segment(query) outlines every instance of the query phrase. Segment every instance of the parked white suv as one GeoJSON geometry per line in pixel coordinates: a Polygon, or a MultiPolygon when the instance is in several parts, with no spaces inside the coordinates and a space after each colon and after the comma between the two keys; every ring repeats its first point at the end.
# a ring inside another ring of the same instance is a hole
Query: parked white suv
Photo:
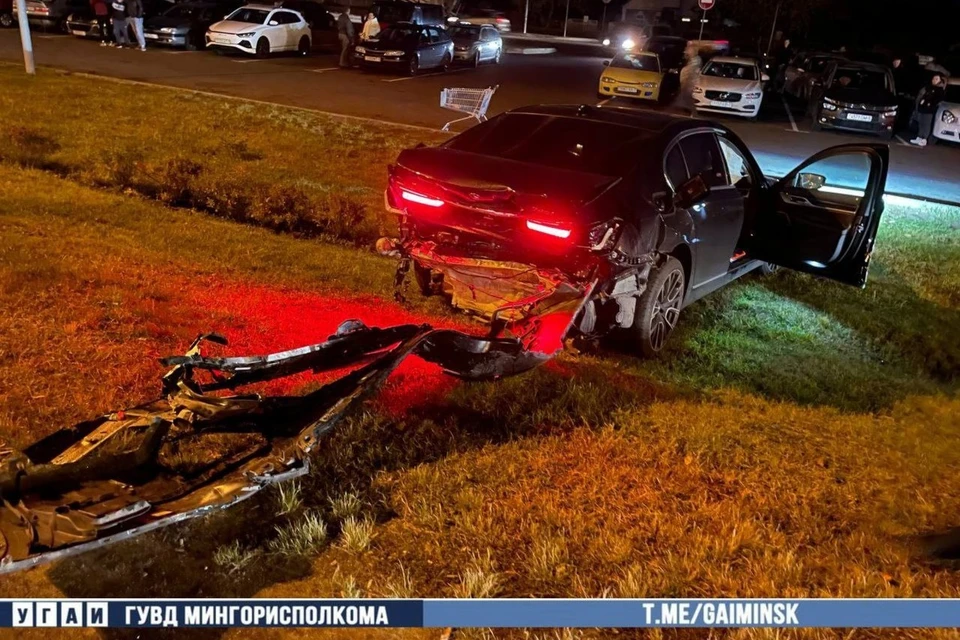
{"type": "Polygon", "coordinates": [[[935,115],[933,127],[933,139],[955,142],[960,142],[960,77],[948,78],[944,98],[935,115]]]}
{"type": "Polygon", "coordinates": [[[761,70],[756,59],[722,56],[716,56],[705,64],[697,81],[693,94],[696,110],[754,118],[758,115],[763,96],[763,84],[770,79],[761,70]]]}
{"type": "Polygon", "coordinates": [[[304,17],[297,11],[265,5],[252,4],[236,9],[222,21],[211,25],[206,34],[206,48],[220,51],[229,50],[236,50],[263,57],[275,52],[296,51],[302,55],[307,55],[311,48],[311,29],[304,17]]]}

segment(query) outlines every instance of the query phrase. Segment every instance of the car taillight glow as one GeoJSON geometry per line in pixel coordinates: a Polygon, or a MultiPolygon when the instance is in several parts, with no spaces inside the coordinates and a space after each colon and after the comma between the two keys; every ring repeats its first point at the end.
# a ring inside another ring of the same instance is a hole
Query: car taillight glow
{"type": "Polygon", "coordinates": [[[525,222],[528,229],[563,239],[565,239],[569,237],[571,233],[571,229],[565,229],[538,223],[529,220],[525,222]]]}
{"type": "Polygon", "coordinates": [[[405,190],[401,190],[401,195],[402,199],[412,202],[432,207],[440,207],[445,203],[441,200],[432,198],[405,190]]]}

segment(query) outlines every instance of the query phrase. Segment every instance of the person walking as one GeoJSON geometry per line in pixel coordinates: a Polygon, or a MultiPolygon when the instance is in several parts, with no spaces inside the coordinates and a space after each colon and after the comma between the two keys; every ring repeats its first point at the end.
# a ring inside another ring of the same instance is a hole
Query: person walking
{"type": "Polygon", "coordinates": [[[122,48],[130,43],[128,32],[127,15],[127,9],[124,0],[111,0],[113,27],[113,31],[115,46],[122,48]]]}
{"type": "Polygon", "coordinates": [[[100,46],[108,46],[110,42],[110,35],[108,29],[109,19],[108,21],[109,9],[106,0],[90,0],[90,5],[94,13],[100,35],[100,46]]]}
{"type": "Polygon", "coordinates": [[[929,138],[932,134],[934,116],[938,109],[940,102],[944,99],[945,87],[945,82],[941,74],[934,74],[931,79],[930,84],[922,88],[917,97],[915,113],[918,130],[917,137],[911,140],[911,144],[923,147],[927,145],[929,138]]]}
{"type": "Polygon", "coordinates": [[[132,26],[140,51],[146,51],[146,46],[143,23],[144,15],[144,10],[142,0],[126,0],[127,11],[128,19],[132,26]]]}
{"type": "Polygon", "coordinates": [[[341,51],[339,65],[342,69],[350,67],[350,54],[355,34],[354,26],[350,17],[350,8],[346,6],[337,19],[338,35],[341,46],[341,51]]]}
{"type": "Polygon", "coordinates": [[[679,78],[679,82],[680,86],[677,103],[678,107],[688,112],[690,116],[695,115],[696,111],[693,95],[694,90],[698,82],[702,65],[702,60],[699,54],[699,50],[693,46],[688,46],[685,52],[686,63],[680,71],[679,78]]]}
{"type": "Polygon", "coordinates": [[[370,12],[367,16],[362,28],[361,37],[361,41],[367,41],[376,38],[380,32],[380,28],[379,23],[374,13],[370,12]]]}

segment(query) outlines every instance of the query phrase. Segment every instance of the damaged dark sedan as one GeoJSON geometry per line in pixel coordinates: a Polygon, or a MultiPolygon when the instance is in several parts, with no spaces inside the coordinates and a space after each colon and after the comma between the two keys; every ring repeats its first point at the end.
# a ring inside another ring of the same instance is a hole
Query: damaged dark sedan
{"type": "Polygon", "coordinates": [[[782,266],[863,287],[882,211],[889,152],[885,144],[847,144],[820,151],[777,182],[765,177],[745,144],[727,127],[710,122],[617,108],[578,106],[546,106],[513,110],[476,126],[437,147],[420,147],[402,152],[390,170],[385,206],[399,217],[400,237],[384,245],[401,257],[397,288],[411,267],[422,293],[447,295],[453,305],[497,326],[520,320],[544,324],[539,310],[560,300],[579,301],[575,319],[562,336],[592,339],[618,334],[646,357],[661,353],[685,306],[750,272],[782,266]]]}

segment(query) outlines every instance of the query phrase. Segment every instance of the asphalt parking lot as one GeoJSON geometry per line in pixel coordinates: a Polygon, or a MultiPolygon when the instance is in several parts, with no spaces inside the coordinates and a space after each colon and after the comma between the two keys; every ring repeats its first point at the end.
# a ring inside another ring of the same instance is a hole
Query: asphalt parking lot
{"type": "MultiPolygon", "coordinates": [[[[198,90],[435,129],[458,116],[439,107],[439,92],[446,87],[498,87],[488,114],[531,104],[546,103],[597,104],[596,87],[604,58],[588,46],[575,49],[559,47],[556,53],[545,55],[505,54],[502,63],[408,77],[339,69],[335,52],[306,57],[282,56],[260,59],[238,55],[219,56],[205,51],[190,52],[154,47],[145,52],[100,47],[94,41],[53,33],[35,32],[33,41],[38,64],[62,69],[198,90]]],[[[780,175],[820,149],[837,144],[879,141],[870,137],[811,131],[801,105],[788,105],[779,95],[767,95],[758,122],[720,116],[715,118],[731,127],[751,146],[767,174],[780,175]]],[[[892,163],[887,191],[960,204],[960,181],[956,180],[960,149],[940,146],[915,149],[898,136],[891,141],[892,163]]],[[[0,59],[16,63],[22,59],[17,30],[0,30],[0,59]]],[[[600,103],[631,108],[663,110],[669,107],[633,103],[630,99],[614,98],[600,103]]],[[[505,43],[508,51],[532,45],[511,40],[505,43]]]]}

